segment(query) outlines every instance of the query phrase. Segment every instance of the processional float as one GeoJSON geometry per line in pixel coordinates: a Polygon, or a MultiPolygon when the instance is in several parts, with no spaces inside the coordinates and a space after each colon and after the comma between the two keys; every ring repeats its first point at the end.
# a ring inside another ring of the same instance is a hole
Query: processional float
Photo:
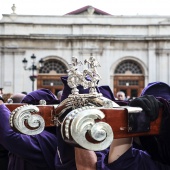
{"type": "Polygon", "coordinates": [[[40,101],[40,105],[16,104],[6,104],[10,111],[11,111],[10,122],[11,127],[16,131],[23,134],[30,135],[35,135],[41,133],[45,127],[54,126],[60,126],[63,139],[69,144],[87,149],[96,151],[103,150],[110,146],[111,143],[114,139],[119,138],[132,137],[136,136],[153,135],[159,134],[162,112],[160,109],[159,114],[157,119],[151,122],[141,108],[138,107],[120,106],[111,100],[106,98],[100,93],[97,92],[96,88],[98,83],[101,78],[97,71],[97,67],[100,65],[92,55],[89,59],[84,61],[83,63],[88,65],[88,69],[84,69],[81,73],[78,69],[82,62],[78,62],[77,58],[73,57],[71,66],[68,72],[68,80],[67,78],[68,86],[72,89],[70,95],[58,105],[45,105],[46,102],[43,100],[40,101]],[[78,86],[81,85],[85,89],[89,88],[89,94],[79,94],[78,86]]]}

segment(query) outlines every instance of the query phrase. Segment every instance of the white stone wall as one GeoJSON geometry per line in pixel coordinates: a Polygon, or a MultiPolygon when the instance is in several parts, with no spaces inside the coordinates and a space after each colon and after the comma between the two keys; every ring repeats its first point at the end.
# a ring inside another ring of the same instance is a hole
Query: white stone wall
{"type": "Polygon", "coordinates": [[[12,15],[4,15],[0,22],[0,87],[3,87],[5,92],[12,92],[31,91],[32,84],[29,78],[32,72],[24,71],[22,61],[24,57],[29,61],[28,65],[31,65],[30,60],[30,56],[34,53],[37,57],[36,61],[38,62],[41,58],[56,57],[62,58],[63,61],[68,64],[71,63],[71,57],[75,56],[82,60],[88,58],[91,54],[97,58],[102,67],[97,69],[99,72],[102,78],[100,85],[108,84],[113,87],[114,70],[121,61],[127,59],[132,59],[138,62],[142,67],[144,71],[145,81],[145,85],[154,81],[163,81],[170,84],[170,53],[170,27],[169,16],[119,16],[85,15],[50,16],[12,15]]]}

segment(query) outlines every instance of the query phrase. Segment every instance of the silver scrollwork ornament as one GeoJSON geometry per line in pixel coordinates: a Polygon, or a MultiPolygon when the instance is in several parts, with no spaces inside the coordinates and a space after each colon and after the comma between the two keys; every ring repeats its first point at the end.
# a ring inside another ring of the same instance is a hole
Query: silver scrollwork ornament
{"type": "Polygon", "coordinates": [[[22,106],[21,106],[12,111],[11,115],[10,116],[10,123],[11,127],[15,129],[21,133],[29,135],[34,135],[39,134],[44,130],[45,124],[44,119],[39,115],[34,113],[39,112],[39,108],[33,105],[24,105],[22,106]]]}
{"type": "Polygon", "coordinates": [[[69,143],[82,147],[89,150],[100,151],[98,150],[103,150],[110,146],[111,142],[112,142],[114,137],[112,129],[108,123],[98,121],[105,117],[104,113],[97,108],[92,106],[86,106],[88,107],[84,107],[77,109],[73,110],[68,114],[67,115],[64,120],[61,127],[61,132],[64,140],[69,143]]]}

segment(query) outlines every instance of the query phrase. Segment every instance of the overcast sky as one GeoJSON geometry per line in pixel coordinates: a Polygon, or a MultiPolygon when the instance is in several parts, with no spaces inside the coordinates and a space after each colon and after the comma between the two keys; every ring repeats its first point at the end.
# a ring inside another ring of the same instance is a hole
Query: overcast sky
{"type": "Polygon", "coordinates": [[[113,15],[169,15],[170,17],[170,0],[0,0],[0,19],[2,18],[2,14],[9,14],[13,13],[11,8],[14,3],[16,7],[16,13],[22,15],[22,14],[27,15],[63,15],[67,13],[88,5],[92,5],[92,6],[109,13],[113,15]]]}

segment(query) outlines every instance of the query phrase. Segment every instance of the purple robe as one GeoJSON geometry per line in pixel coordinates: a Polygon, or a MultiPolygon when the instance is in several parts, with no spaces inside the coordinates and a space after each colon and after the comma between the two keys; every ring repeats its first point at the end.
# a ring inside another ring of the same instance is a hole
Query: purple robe
{"type": "Polygon", "coordinates": [[[60,132],[60,127],[58,127],[57,130],[57,145],[58,149],[55,156],[55,164],[56,170],[76,170],[75,156],[74,147],[69,144],[68,144],[64,141],[60,132]]]}
{"type": "Polygon", "coordinates": [[[9,157],[9,166],[8,170],[55,170],[55,168],[54,159],[57,148],[57,140],[56,135],[53,134],[46,131],[43,131],[42,133],[38,135],[30,136],[18,133],[12,130],[9,124],[9,120],[10,112],[6,106],[2,104],[1,106],[0,104],[0,144],[1,144],[10,152],[9,157]]]}
{"type": "Polygon", "coordinates": [[[131,147],[129,150],[128,150],[115,161],[109,164],[107,162],[108,158],[108,154],[100,153],[98,153],[98,159],[97,166],[97,170],[159,170],[155,163],[146,152],[139,150],[135,149],[131,147]]]}

